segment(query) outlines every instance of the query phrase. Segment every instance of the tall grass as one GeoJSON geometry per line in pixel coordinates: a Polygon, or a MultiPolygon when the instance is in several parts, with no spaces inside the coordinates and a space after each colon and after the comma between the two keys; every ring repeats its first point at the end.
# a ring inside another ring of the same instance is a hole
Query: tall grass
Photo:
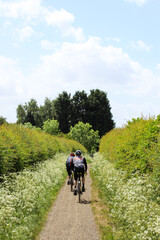
{"type": "Polygon", "coordinates": [[[92,163],[91,168],[92,176],[97,183],[97,184],[105,202],[109,205],[110,210],[110,214],[114,222],[116,227],[113,231],[115,240],[156,240],[160,239],[160,205],[159,207],[160,198],[157,194],[159,187],[157,183],[157,185],[153,184],[152,180],[149,175],[132,174],[129,179],[126,179],[126,171],[116,170],[114,164],[107,160],[101,154],[96,154],[92,163]]]}
{"type": "Polygon", "coordinates": [[[0,240],[13,240],[11,239],[20,240],[30,240],[35,239],[35,235],[36,235],[51,204],[66,177],[66,173],[65,166],[66,155],[62,154],[58,154],[54,158],[38,164],[31,170],[28,169],[18,173],[12,173],[8,176],[4,176],[4,182],[0,186],[0,240]]]}

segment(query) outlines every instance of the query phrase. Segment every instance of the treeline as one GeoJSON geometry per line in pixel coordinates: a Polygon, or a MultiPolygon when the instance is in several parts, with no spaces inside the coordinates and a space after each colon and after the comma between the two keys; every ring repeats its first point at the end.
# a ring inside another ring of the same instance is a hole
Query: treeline
{"type": "Polygon", "coordinates": [[[52,157],[57,153],[65,153],[74,152],[78,149],[80,149],[84,152],[87,152],[86,148],[79,143],[73,140],[68,139],[51,135],[34,129],[29,129],[21,125],[11,124],[4,124],[0,126],[0,174],[6,174],[10,172],[15,172],[20,171],[27,167],[28,167],[38,162],[41,162],[48,159],[52,157]]]}
{"type": "Polygon", "coordinates": [[[107,159],[114,163],[116,167],[127,171],[129,175],[136,172],[141,172],[142,174],[147,173],[152,173],[158,180],[160,176],[160,166],[159,162],[160,156],[160,115],[158,115],[157,118],[152,118],[146,119],[144,118],[132,119],[132,121],[128,121],[127,125],[122,128],[118,128],[111,131],[101,138],[99,152],[103,153],[107,159]]]}
{"type": "Polygon", "coordinates": [[[49,119],[49,120],[54,119],[59,122],[59,128],[62,133],[69,133],[71,125],[72,127],[79,122],[88,123],[91,125],[94,131],[99,131],[99,135],[101,136],[108,132],[115,127],[115,122],[114,122],[109,101],[107,97],[107,93],[98,89],[94,90],[90,90],[90,94],[88,94],[84,91],[77,91],[71,98],[71,94],[64,91],[60,94],[59,94],[57,98],[53,100],[46,98],[44,102],[44,105],[39,107],[36,100],[32,99],[27,103],[18,105],[17,110],[17,123],[21,123],[23,124],[29,122],[34,126],[42,128],[44,122],[49,119]]]}

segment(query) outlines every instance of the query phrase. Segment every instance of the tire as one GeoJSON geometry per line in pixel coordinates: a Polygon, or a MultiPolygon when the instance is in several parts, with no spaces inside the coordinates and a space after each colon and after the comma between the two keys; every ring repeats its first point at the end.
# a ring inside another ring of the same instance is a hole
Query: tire
{"type": "Polygon", "coordinates": [[[71,176],[71,193],[73,190],[73,176],[71,176]]]}
{"type": "Polygon", "coordinates": [[[79,204],[81,201],[81,190],[80,183],[78,183],[78,194],[79,204]]]}

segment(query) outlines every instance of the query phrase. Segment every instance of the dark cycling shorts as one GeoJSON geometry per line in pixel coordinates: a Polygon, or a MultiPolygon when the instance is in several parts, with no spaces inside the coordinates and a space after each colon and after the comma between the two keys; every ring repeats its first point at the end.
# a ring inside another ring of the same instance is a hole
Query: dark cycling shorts
{"type": "Polygon", "coordinates": [[[75,168],[74,171],[74,178],[77,182],[77,176],[78,174],[76,173],[81,173],[81,176],[84,177],[84,167],[79,167],[81,168],[75,168]]]}
{"type": "Polygon", "coordinates": [[[72,169],[71,166],[66,166],[68,174],[69,177],[72,173],[72,169]]]}

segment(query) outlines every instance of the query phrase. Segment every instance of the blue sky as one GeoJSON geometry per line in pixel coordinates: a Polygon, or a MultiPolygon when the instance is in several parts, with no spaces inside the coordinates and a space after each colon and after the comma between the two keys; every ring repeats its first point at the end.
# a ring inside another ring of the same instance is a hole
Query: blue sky
{"type": "Polygon", "coordinates": [[[160,0],[101,0],[97,1],[85,0],[78,1],[72,0],[0,0],[0,115],[6,118],[8,122],[14,122],[17,120],[16,115],[16,109],[19,104],[24,104],[34,98],[39,106],[44,104],[45,97],[47,97],[53,100],[63,91],[73,94],[77,91],[84,90],[87,94],[92,89],[97,88],[106,92],[110,102],[112,114],[117,127],[121,127],[129,120],[142,116],[147,117],[160,115],[160,109],[160,35],[159,31],[160,25],[160,0]]]}

